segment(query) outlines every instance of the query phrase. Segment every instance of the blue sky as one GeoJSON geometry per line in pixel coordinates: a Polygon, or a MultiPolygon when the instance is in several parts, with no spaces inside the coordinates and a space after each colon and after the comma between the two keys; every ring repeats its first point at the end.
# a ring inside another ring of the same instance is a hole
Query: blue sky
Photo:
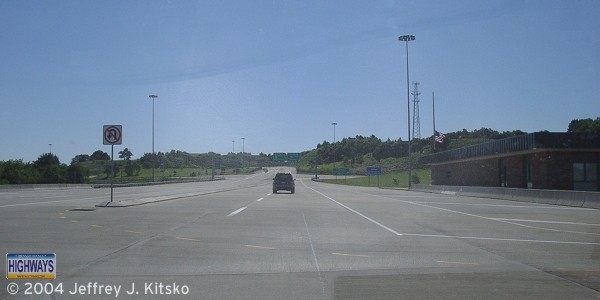
{"type": "Polygon", "coordinates": [[[179,150],[196,153],[212,151],[224,154],[233,150],[240,153],[244,136],[246,153],[298,152],[312,149],[320,142],[333,140],[333,122],[337,122],[336,139],[358,135],[407,140],[406,57],[404,44],[397,37],[408,33],[417,36],[409,47],[410,82],[419,82],[421,135],[425,137],[432,133],[431,94],[435,92],[437,130],[447,132],[485,127],[497,130],[565,131],[571,119],[600,117],[600,0],[533,1],[217,1],[4,1],[0,2],[0,160],[19,159],[30,162],[50,149],[66,164],[77,154],[89,154],[99,149],[110,153],[110,146],[101,145],[103,124],[123,124],[123,146],[115,146],[115,153],[127,147],[138,157],[152,149],[152,106],[148,96],[156,93],[155,151],[179,150]]]}

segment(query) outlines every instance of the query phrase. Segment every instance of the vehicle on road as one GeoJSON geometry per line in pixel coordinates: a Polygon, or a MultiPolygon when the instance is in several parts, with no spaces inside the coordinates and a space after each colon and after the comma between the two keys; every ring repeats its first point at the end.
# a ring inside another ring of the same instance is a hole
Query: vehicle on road
{"type": "Polygon", "coordinates": [[[279,190],[283,190],[290,191],[292,195],[293,194],[295,193],[295,177],[294,179],[291,173],[277,173],[273,180],[273,193],[276,194],[279,190]]]}

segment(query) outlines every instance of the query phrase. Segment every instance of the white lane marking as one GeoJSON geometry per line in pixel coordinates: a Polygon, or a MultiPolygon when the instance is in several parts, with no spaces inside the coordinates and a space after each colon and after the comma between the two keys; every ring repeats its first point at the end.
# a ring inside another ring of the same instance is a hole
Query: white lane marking
{"type": "Polygon", "coordinates": [[[265,198],[261,198],[259,199],[255,200],[258,202],[259,202],[263,200],[265,198]]]}
{"type": "Polygon", "coordinates": [[[245,247],[254,248],[260,249],[271,250],[275,250],[275,248],[271,247],[260,246],[252,245],[244,245],[245,247]]]}
{"type": "Polygon", "coordinates": [[[493,220],[506,221],[522,222],[537,223],[541,223],[558,224],[573,225],[594,226],[600,226],[600,224],[588,223],[571,222],[555,221],[538,220],[524,219],[518,219],[498,218],[489,218],[493,220]]]}
{"type": "Polygon", "coordinates": [[[176,239],[190,241],[200,241],[197,239],[189,238],[179,237],[175,237],[176,239]]]}
{"type": "Polygon", "coordinates": [[[543,209],[547,209],[570,210],[596,210],[594,209],[585,208],[577,207],[572,207],[550,206],[524,205],[517,205],[497,204],[471,203],[446,202],[417,201],[411,201],[415,203],[428,204],[453,205],[476,206],[504,207],[513,208],[524,208],[543,209]]]}
{"type": "Polygon", "coordinates": [[[324,279],[321,273],[318,261],[310,233],[306,219],[304,214],[302,211],[302,215],[305,226],[306,231],[309,241],[313,257],[318,275],[321,284],[322,292],[323,299],[327,299],[325,289],[325,284],[324,279]]]}
{"type": "Polygon", "coordinates": [[[143,232],[136,231],[130,230],[125,230],[125,232],[139,234],[143,234],[143,232]]]}
{"type": "MultiPolygon", "coordinates": [[[[532,226],[503,220],[496,218],[492,218],[474,214],[443,208],[424,204],[417,202],[396,199],[394,200],[402,202],[419,206],[431,208],[444,211],[483,219],[498,222],[504,223],[526,228],[548,231],[566,233],[570,233],[586,235],[600,235],[600,234],[596,233],[585,232],[565,230],[562,230],[547,228],[532,226]]],[[[371,196],[389,199],[394,199],[389,197],[370,194],[366,192],[366,194],[371,196]]]]}
{"type": "Polygon", "coordinates": [[[235,215],[241,212],[247,208],[248,207],[243,207],[239,209],[235,211],[234,211],[228,215],[226,216],[230,217],[235,215]]]}
{"type": "MultiPolygon", "coordinates": [[[[518,239],[500,238],[476,237],[440,235],[405,233],[399,233],[369,218],[354,210],[315,190],[305,185],[308,188],[316,192],[338,204],[363,217],[389,231],[399,236],[405,235],[408,236],[429,237],[446,238],[468,239],[500,241],[522,242],[545,243],[568,244],[583,245],[600,245],[600,243],[586,242],[575,242],[563,241],[541,240],[518,239]]],[[[516,223],[506,221],[496,220],[492,218],[456,211],[423,204],[416,202],[409,201],[378,195],[367,193],[364,194],[376,197],[396,200],[410,204],[422,206],[455,213],[461,214],[484,219],[516,225],[529,228],[533,228],[554,231],[574,233],[585,234],[589,234],[598,235],[595,233],[580,232],[568,231],[562,231],[543,228],[534,227],[516,223]]]]}
{"type": "Polygon", "coordinates": [[[366,258],[370,257],[367,255],[351,254],[341,253],[337,253],[335,252],[330,254],[334,255],[343,256],[356,257],[360,257],[366,258]]]}
{"type": "Polygon", "coordinates": [[[360,216],[378,226],[396,235],[401,236],[402,234],[388,227],[357,211],[343,204],[324,194],[320,192],[305,185],[308,188],[328,199],[348,210],[360,216]]]}
{"type": "Polygon", "coordinates": [[[447,261],[436,261],[439,263],[453,264],[468,265],[478,265],[478,263],[463,262],[447,261]]]}
{"type": "Polygon", "coordinates": [[[463,236],[440,235],[428,234],[421,234],[407,233],[403,233],[403,235],[408,236],[422,237],[445,238],[465,239],[484,240],[499,241],[522,242],[540,243],[563,244],[588,245],[600,245],[600,242],[573,242],[565,241],[543,240],[520,239],[500,238],[483,237],[463,236]]]}

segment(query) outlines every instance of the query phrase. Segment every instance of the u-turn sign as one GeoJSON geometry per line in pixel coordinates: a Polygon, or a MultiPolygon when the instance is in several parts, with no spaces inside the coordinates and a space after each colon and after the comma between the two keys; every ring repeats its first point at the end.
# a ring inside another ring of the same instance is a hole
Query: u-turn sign
{"type": "Polygon", "coordinates": [[[103,128],[103,144],[106,145],[121,145],[122,143],[122,125],[104,125],[103,128]]]}

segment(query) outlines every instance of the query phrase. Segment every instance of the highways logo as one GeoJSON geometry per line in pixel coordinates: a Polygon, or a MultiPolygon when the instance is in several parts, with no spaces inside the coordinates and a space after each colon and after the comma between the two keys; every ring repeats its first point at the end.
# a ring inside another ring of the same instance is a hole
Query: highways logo
{"type": "Polygon", "coordinates": [[[56,254],[53,253],[49,254],[14,254],[6,253],[6,275],[7,279],[56,279],[56,254]]]}

